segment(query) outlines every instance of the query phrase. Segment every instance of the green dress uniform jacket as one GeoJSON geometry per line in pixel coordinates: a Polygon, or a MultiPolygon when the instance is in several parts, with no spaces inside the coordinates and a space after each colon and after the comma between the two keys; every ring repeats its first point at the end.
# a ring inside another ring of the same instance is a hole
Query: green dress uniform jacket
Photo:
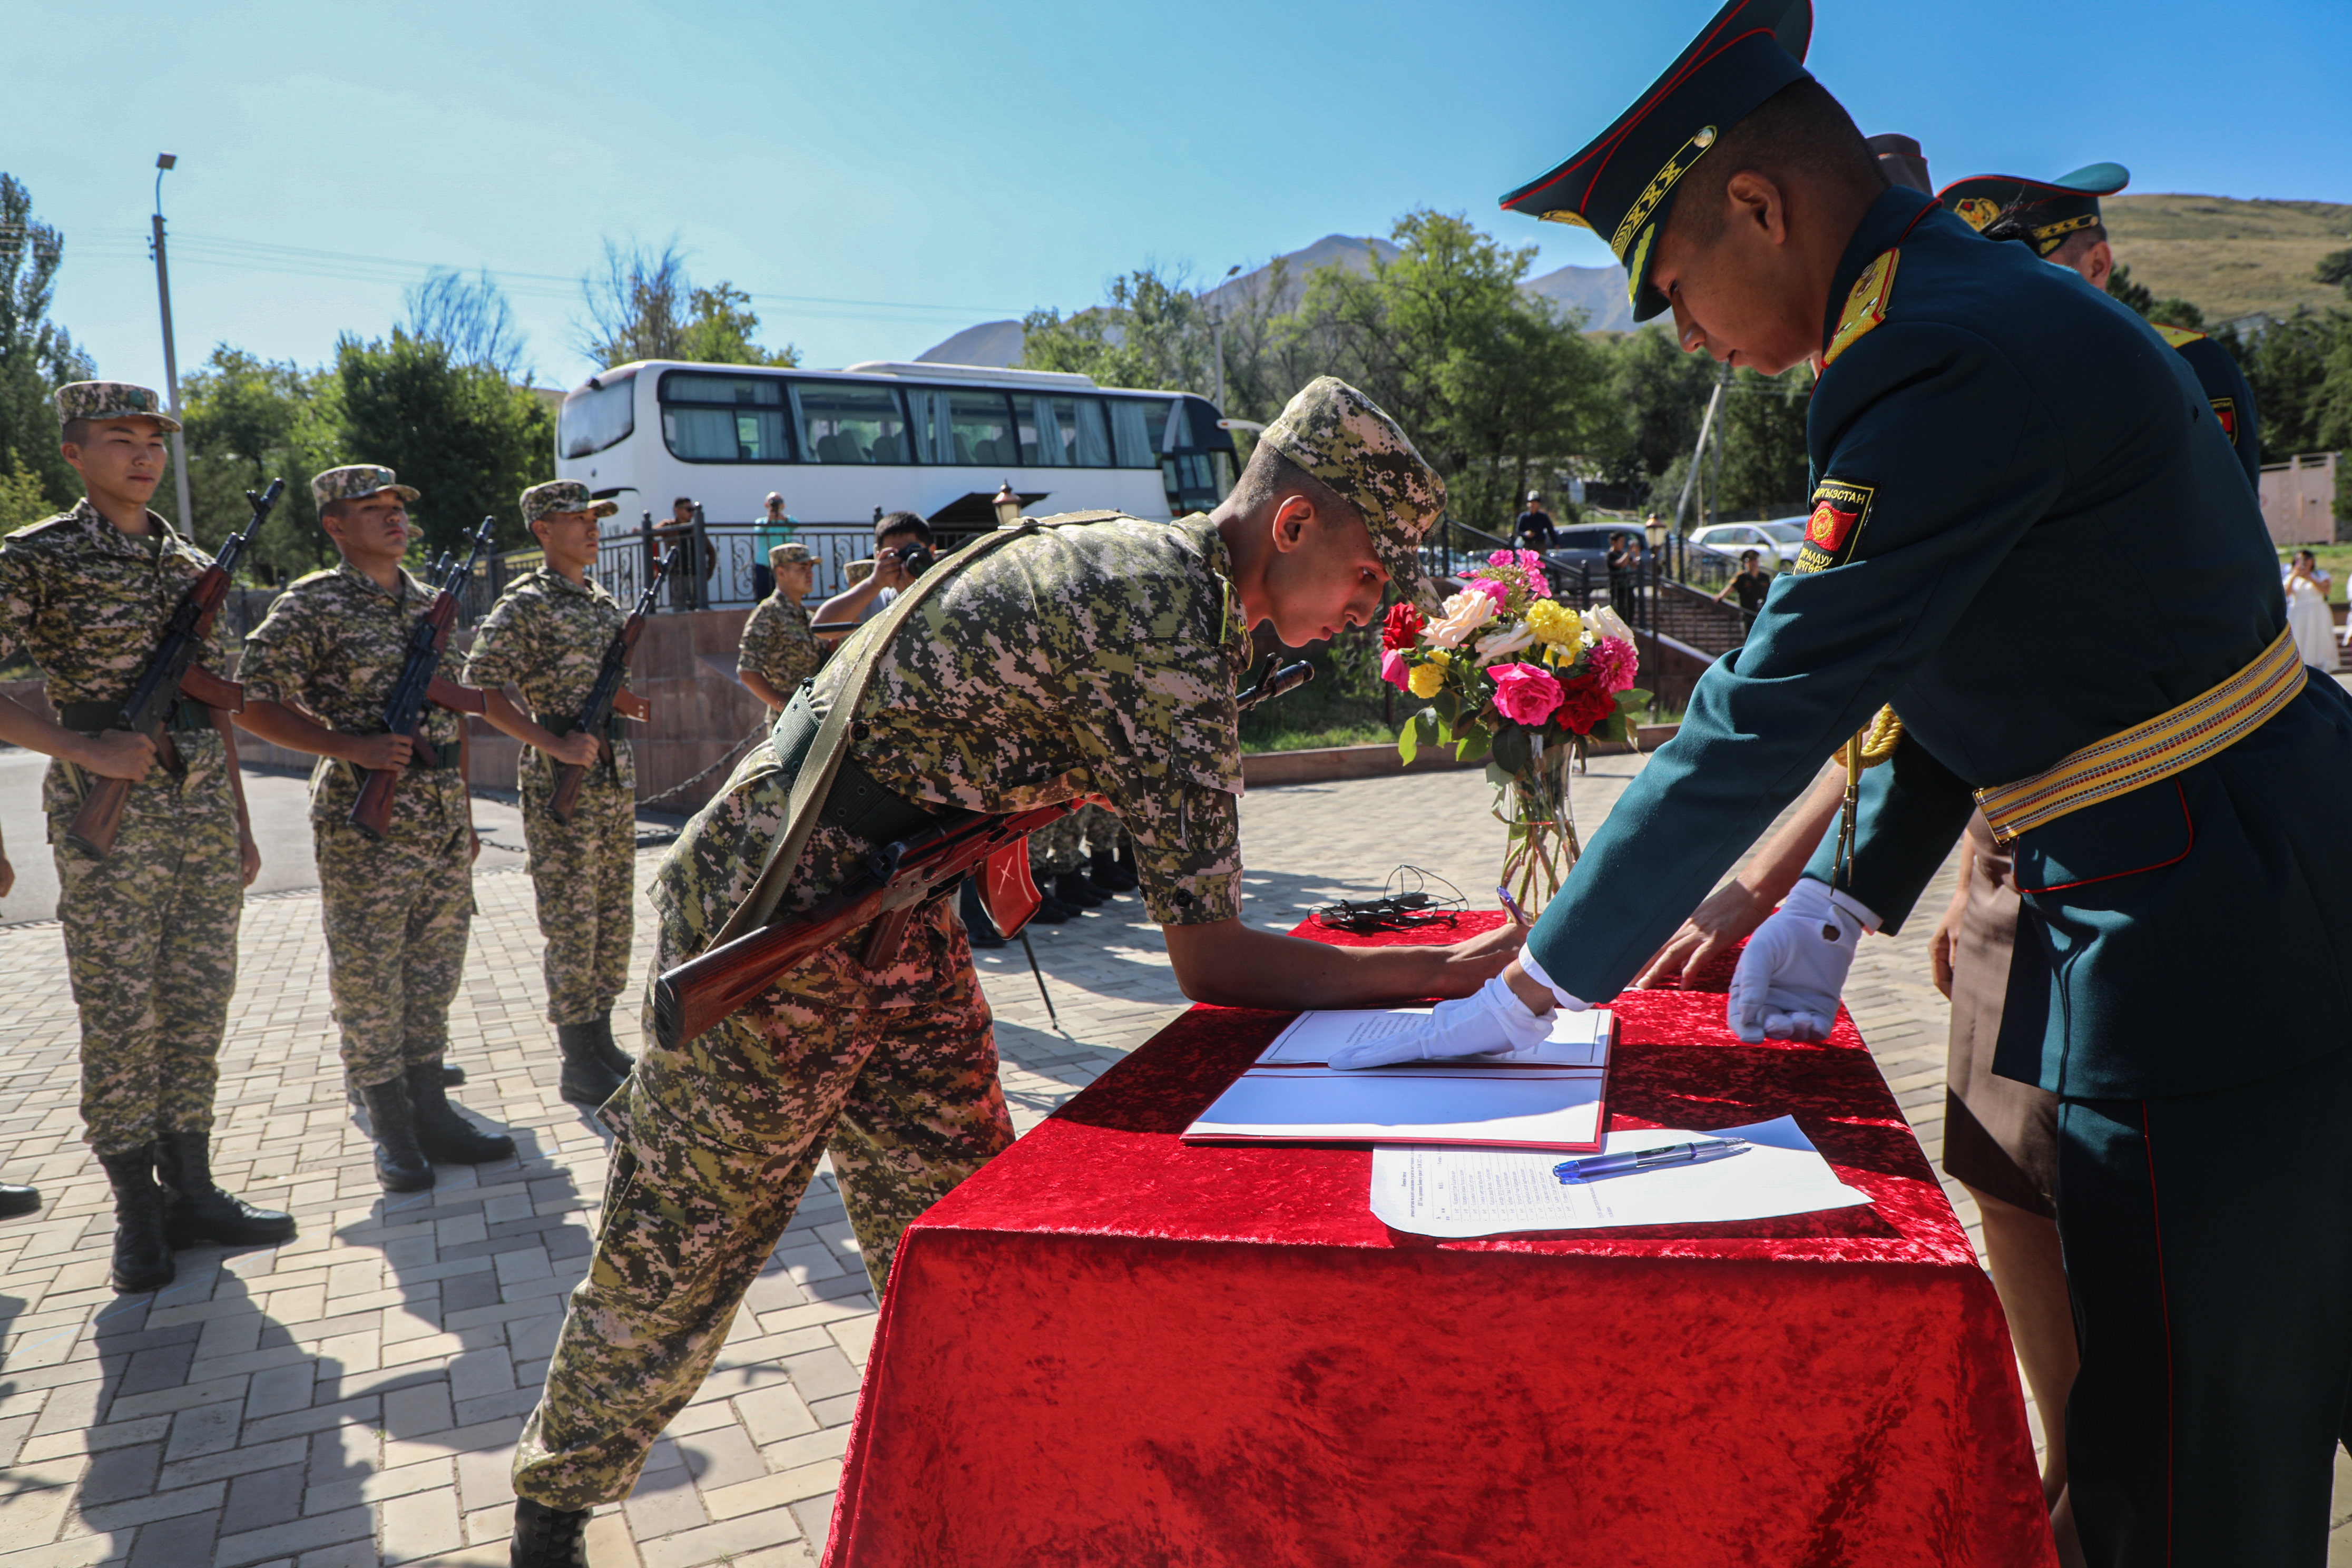
{"type": "MultiPolygon", "coordinates": [[[[1895,929],[1945,858],[1972,808],[1971,788],[2008,784],[2200,694],[2252,661],[2285,625],[2273,550],[2235,456],[2183,358],[2129,310],[2018,247],[1985,241],[1917,193],[1895,188],[1875,202],[1842,258],[1822,338],[1830,352],[1808,417],[1816,503],[1805,559],[1776,582],[1748,640],[1706,673],[1681,729],[1626,793],[1530,937],[1530,949],[1561,987],[1593,1001],[1614,994],[1837,747],[1889,701],[1907,726],[1895,757],[1865,775],[1852,892],[1895,929]],[[1899,253],[1857,315],[1853,287],[1891,249],[1899,253]]],[[[2015,846],[2025,909],[1998,1062],[2001,1073],[2074,1096],[2154,1096],[2221,1088],[2283,1071],[2344,1046],[2352,930],[2352,852],[2335,825],[2352,762],[2352,697],[2315,679],[2266,726],[2186,773],[2032,829],[2015,846]]],[[[1808,873],[1829,880],[1829,847],[1808,873]]]]}

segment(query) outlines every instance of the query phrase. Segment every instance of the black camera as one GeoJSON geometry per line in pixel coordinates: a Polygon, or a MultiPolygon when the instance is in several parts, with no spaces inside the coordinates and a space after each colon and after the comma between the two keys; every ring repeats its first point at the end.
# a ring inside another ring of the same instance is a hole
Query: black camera
{"type": "Polygon", "coordinates": [[[935,563],[937,557],[933,551],[920,542],[912,542],[893,550],[878,552],[899,561],[910,577],[919,577],[935,563]]]}

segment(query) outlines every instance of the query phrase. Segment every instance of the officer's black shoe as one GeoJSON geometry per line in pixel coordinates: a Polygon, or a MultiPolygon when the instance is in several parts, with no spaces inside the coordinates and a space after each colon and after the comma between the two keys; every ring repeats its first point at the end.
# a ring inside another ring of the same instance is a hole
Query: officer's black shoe
{"type": "Polygon", "coordinates": [[[1055,895],[1054,886],[1057,879],[1049,877],[1038,884],[1041,902],[1029,922],[1054,925],[1066,922],[1077,917],[1081,911],[1065,903],[1055,895]]]}
{"type": "Polygon", "coordinates": [[[968,876],[962,883],[960,893],[960,915],[966,928],[971,947],[977,951],[1006,947],[1008,940],[999,932],[981,899],[976,882],[968,876]]]}
{"type": "Polygon", "coordinates": [[[164,1193],[154,1179],[155,1149],[152,1143],[119,1153],[99,1156],[114,1193],[117,1232],[113,1247],[111,1270],[112,1284],[119,1292],[132,1293],[157,1289],[173,1280],[175,1268],[165,1237],[164,1193]]]}
{"type": "Polygon", "coordinates": [[[293,1239],[297,1225],[289,1214],[258,1208],[218,1188],[209,1171],[208,1134],[199,1131],[183,1131],[163,1135],[156,1146],[156,1170],[166,1190],[166,1238],[172,1247],[180,1248],[208,1242],[232,1246],[273,1245],[293,1239]]]}
{"type": "Polygon", "coordinates": [[[449,1063],[445,1060],[442,1067],[442,1075],[444,1085],[452,1087],[463,1085],[467,1080],[467,1072],[463,1067],[449,1063]]]}
{"type": "Polygon", "coordinates": [[[512,1139],[507,1135],[485,1133],[469,1122],[448,1103],[438,1063],[410,1067],[406,1075],[417,1144],[429,1158],[454,1163],[478,1164],[511,1158],[516,1149],[512,1139]]]}
{"type": "Polygon", "coordinates": [[[517,1500],[509,1559],[510,1568],[587,1568],[583,1532],[591,1516],[590,1510],[560,1510],[520,1497],[517,1500]]]}
{"type": "Polygon", "coordinates": [[[1104,893],[1113,895],[1135,891],[1139,885],[1132,873],[1120,868],[1114,850],[1104,848],[1091,851],[1087,879],[1094,887],[1104,893]]]}
{"type": "Polygon", "coordinates": [[[42,1203],[38,1191],[35,1187],[0,1184],[0,1217],[12,1217],[37,1212],[42,1203]]]}
{"type": "Polygon", "coordinates": [[[557,1036],[562,1057],[560,1092],[564,1100],[591,1108],[602,1106],[621,1086],[625,1079],[605,1063],[597,1049],[595,1024],[557,1025],[557,1036]]]}
{"type": "Polygon", "coordinates": [[[635,1070],[635,1059],[619,1047],[613,1034],[611,1015],[608,1011],[593,1021],[593,1026],[596,1032],[594,1045],[598,1057],[618,1078],[625,1079],[635,1070]]]}
{"type": "Polygon", "coordinates": [[[1099,908],[1108,900],[1108,895],[1096,891],[1081,871],[1072,870],[1058,874],[1055,880],[1054,895],[1065,903],[1081,910],[1099,908]]]}
{"type": "Polygon", "coordinates": [[[435,1184],[436,1175],[418,1142],[406,1079],[395,1078],[380,1084],[365,1087],[358,1090],[370,1119],[371,1133],[375,1145],[374,1163],[380,1184],[387,1192],[398,1194],[426,1190],[435,1184]]]}

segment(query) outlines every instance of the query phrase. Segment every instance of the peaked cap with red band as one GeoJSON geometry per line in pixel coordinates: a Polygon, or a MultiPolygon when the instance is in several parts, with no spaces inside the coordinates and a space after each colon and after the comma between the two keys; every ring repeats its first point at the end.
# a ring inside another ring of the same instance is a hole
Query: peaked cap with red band
{"type": "Polygon", "coordinates": [[[1783,88],[1810,77],[1801,66],[1812,26],[1811,0],[1729,0],[1668,69],[1603,133],[1549,173],[1502,197],[1503,209],[1590,228],[1601,237],[1628,272],[1628,291],[1635,321],[1646,321],[1668,310],[1666,299],[1648,284],[1656,235],[1670,210],[1678,183],[1719,136],[1783,88]]]}
{"type": "Polygon", "coordinates": [[[2017,239],[2032,244],[2037,255],[2046,258],[2074,233],[2102,223],[2099,198],[2119,193],[2128,184],[2128,170],[2117,163],[2099,162],[2047,182],[2000,174],[1972,176],[1952,183],[1937,194],[1940,204],[1981,233],[2006,214],[2011,219],[1990,237],[2017,239]]]}

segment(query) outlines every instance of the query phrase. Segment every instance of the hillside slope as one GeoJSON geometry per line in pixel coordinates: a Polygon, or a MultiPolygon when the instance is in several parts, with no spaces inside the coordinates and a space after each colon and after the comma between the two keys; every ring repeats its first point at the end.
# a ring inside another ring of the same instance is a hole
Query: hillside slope
{"type": "Polygon", "coordinates": [[[2248,200],[2181,194],[2128,194],[2103,200],[2102,210],[2117,258],[2159,297],[2181,297],[2197,304],[2212,323],[2257,311],[2284,317],[2302,305],[2316,309],[2346,304],[2343,290],[2315,282],[2312,269],[2323,256],[2352,245],[2352,205],[2308,201],[2248,200]]]}

